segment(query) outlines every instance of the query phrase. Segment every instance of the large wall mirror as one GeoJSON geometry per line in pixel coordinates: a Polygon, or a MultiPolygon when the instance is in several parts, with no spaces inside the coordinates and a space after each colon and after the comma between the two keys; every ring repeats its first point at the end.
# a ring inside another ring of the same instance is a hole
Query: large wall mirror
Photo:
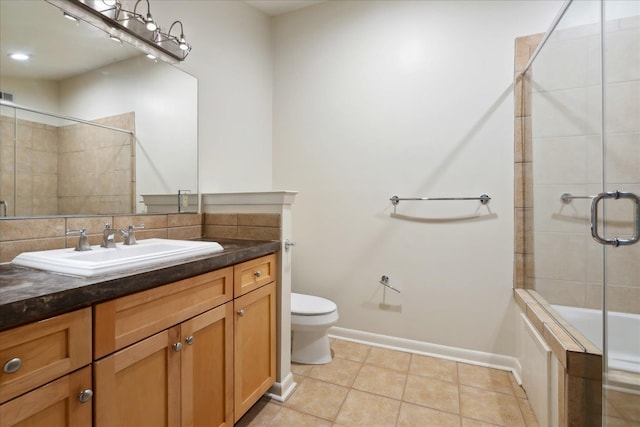
{"type": "Polygon", "coordinates": [[[0,86],[4,98],[0,110],[0,198],[7,216],[78,215],[159,212],[149,201],[151,196],[164,196],[162,212],[197,211],[197,79],[173,65],[150,59],[135,47],[111,40],[107,34],[82,21],[75,22],[65,18],[62,10],[45,1],[1,0],[0,5],[0,86]],[[14,61],[8,55],[23,51],[31,56],[27,61],[14,61]],[[178,196],[178,192],[191,193],[188,198],[178,196]],[[11,94],[13,105],[6,102],[11,94]]]}

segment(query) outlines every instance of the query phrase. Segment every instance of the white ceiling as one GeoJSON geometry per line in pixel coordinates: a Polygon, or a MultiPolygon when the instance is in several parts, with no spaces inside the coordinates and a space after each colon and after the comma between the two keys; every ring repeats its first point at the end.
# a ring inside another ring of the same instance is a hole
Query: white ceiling
{"type": "Polygon", "coordinates": [[[296,10],[319,3],[326,1],[327,0],[245,0],[245,2],[271,16],[275,16],[296,10]]]}
{"type": "MultiPolygon", "coordinates": [[[[115,62],[142,54],[138,50],[125,44],[119,45],[109,40],[105,33],[83,22],[75,23],[63,18],[62,11],[45,2],[21,1],[13,1],[7,2],[0,0],[0,74],[25,78],[32,78],[60,80],[115,62]],[[25,52],[32,56],[30,60],[25,62],[17,62],[9,59],[8,55],[16,52],[25,52]],[[68,41],[72,41],[72,47],[68,46],[68,41]]],[[[278,15],[326,1],[324,0],[246,0],[247,3],[271,16],[278,15]]]]}
{"type": "Polygon", "coordinates": [[[102,31],[84,22],[73,22],[64,18],[61,10],[43,1],[0,1],[0,74],[25,78],[60,80],[115,62],[142,54],[139,50],[128,45],[115,43],[102,31]],[[17,62],[8,58],[8,54],[19,52],[30,54],[32,59],[22,62],[17,62]]]}

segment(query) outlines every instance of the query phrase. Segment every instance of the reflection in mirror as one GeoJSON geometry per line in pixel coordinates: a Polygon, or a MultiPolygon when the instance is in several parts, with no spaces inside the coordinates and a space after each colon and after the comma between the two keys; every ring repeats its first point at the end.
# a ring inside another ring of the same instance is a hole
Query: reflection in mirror
{"type": "Polygon", "coordinates": [[[0,110],[0,199],[7,202],[8,216],[66,215],[159,212],[146,207],[141,195],[175,195],[175,203],[164,206],[164,212],[197,211],[197,202],[178,197],[178,190],[186,190],[197,196],[197,78],[165,63],[152,61],[131,46],[116,44],[102,32],[83,22],[72,22],[64,18],[60,10],[44,1],[1,0],[0,5],[0,43],[2,59],[0,63],[0,91],[13,95],[13,103],[44,114],[3,106],[0,110]],[[21,49],[32,56],[30,60],[18,63],[8,59],[8,55],[21,49]],[[133,132],[129,133],[90,125],[82,121],[90,121],[133,132]],[[81,120],[72,123],[70,116],[81,120]]]}

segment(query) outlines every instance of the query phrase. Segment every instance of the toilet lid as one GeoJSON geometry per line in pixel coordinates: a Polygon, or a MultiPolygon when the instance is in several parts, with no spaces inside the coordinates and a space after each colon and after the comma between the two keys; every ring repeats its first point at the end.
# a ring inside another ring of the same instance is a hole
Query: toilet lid
{"type": "Polygon", "coordinates": [[[301,315],[316,315],[329,313],[338,309],[335,303],[324,298],[308,295],[295,293],[291,293],[291,313],[301,315]]]}

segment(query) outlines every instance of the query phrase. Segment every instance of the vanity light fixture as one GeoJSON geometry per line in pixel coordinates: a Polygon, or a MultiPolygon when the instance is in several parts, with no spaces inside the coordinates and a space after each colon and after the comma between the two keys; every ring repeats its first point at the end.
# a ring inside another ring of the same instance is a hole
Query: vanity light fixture
{"type": "Polygon", "coordinates": [[[173,22],[169,29],[168,33],[166,34],[168,35],[170,39],[174,40],[178,45],[181,50],[186,51],[190,50],[190,47],[186,40],[184,36],[183,25],[181,21],[177,20],[177,21],[173,22]],[[180,34],[179,38],[175,38],[177,37],[171,35],[171,31],[176,24],[180,24],[180,34]]]}
{"type": "Polygon", "coordinates": [[[23,53],[18,52],[7,55],[11,58],[17,61],[25,61],[29,59],[30,57],[30,55],[23,53]]]}
{"type": "Polygon", "coordinates": [[[172,23],[167,33],[163,32],[159,25],[153,18],[150,11],[150,0],[143,1],[147,3],[146,16],[137,11],[138,4],[144,0],[136,0],[133,11],[124,9],[120,0],[45,0],[63,11],[65,15],[70,15],[86,22],[104,31],[112,37],[136,46],[144,52],[164,61],[174,64],[184,60],[191,50],[191,46],[185,39],[182,21],[177,20],[172,23]],[[180,25],[180,36],[171,35],[174,26],[180,25]]]}
{"type": "Polygon", "coordinates": [[[137,14],[136,11],[137,7],[141,0],[137,0],[134,6],[134,10],[133,13],[140,21],[145,23],[145,27],[150,31],[154,31],[158,28],[150,12],[150,5],[148,0],[145,0],[147,4],[147,13],[146,18],[143,18],[142,15],[137,14]]]}

